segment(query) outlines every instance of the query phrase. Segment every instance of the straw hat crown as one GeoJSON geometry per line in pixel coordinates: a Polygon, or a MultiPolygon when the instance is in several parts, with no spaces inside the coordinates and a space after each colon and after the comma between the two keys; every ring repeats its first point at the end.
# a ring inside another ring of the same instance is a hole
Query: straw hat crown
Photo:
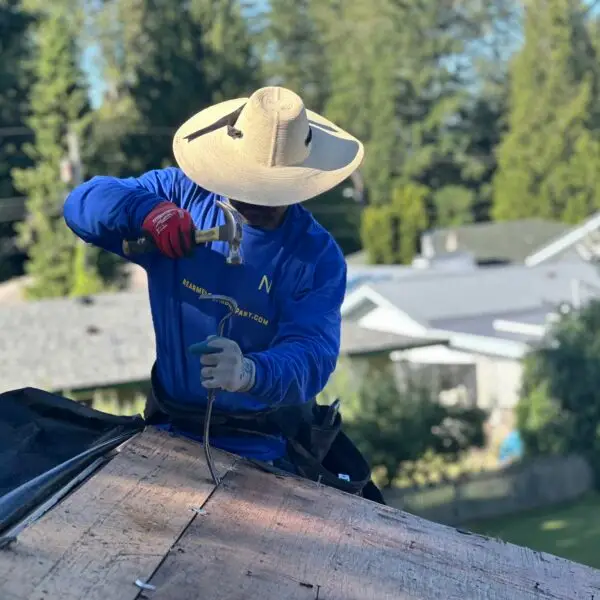
{"type": "Polygon", "coordinates": [[[271,206],[292,204],[303,201],[327,191],[348,177],[362,163],[364,148],[360,141],[320,115],[306,109],[300,96],[286,88],[272,86],[259,89],[248,98],[229,100],[204,109],[186,121],[175,134],[173,148],[176,160],[188,177],[205,189],[230,198],[253,204],[271,206]]]}

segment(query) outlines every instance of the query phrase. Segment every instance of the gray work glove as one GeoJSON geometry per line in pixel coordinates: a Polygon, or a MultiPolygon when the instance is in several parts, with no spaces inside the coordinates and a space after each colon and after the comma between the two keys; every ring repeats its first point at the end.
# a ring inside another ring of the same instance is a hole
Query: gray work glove
{"type": "Polygon", "coordinates": [[[230,339],[216,336],[210,336],[203,342],[191,345],[189,349],[193,354],[201,356],[200,360],[203,367],[201,371],[201,384],[207,389],[220,389],[232,392],[245,392],[253,387],[255,380],[255,364],[252,360],[245,358],[238,344],[230,339]]]}

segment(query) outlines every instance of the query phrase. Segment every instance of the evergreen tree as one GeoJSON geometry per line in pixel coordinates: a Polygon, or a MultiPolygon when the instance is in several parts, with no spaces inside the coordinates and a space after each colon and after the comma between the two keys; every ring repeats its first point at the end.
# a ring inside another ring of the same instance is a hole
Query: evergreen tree
{"type": "Polygon", "coordinates": [[[160,168],[174,163],[172,152],[172,138],[178,126],[195,112],[215,102],[250,93],[260,80],[260,69],[250,41],[247,22],[242,15],[239,2],[232,0],[193,0],[183,5],[167,0],[107,0],[95,16],[93,35],[99,43],[106,91],[104,101],[98,112],[93,135],[95,170],[120,175],[134,175],[153,168],[160,168]]]}
{"type": "Polygon", "coordinates": [[[330,2],[321,7],[318,18],[324,23],[324,60],[328,62],[330,75],[330,92],[325,108],[325,114],[355,135],[365,143],[366,154],[362,171],[367,183],[369,202],[379,204],[389,201],[391,177],[398,160],[399,132],[396,108],[399,97],[393,76],[397,68],[397,58],[395,44],[397,37],[393,23],[389,18],[390,7],[388,0],[378,0],[374,3],[359,1],[350,3],[330,2]]]}
{"type": "Polygon", "coordinates": [[[56,5],[41,13],[35,34],[36,49],[31,68],[35,79],[31,93],[31,115],[27,123],[35,134],[35,142],[26,147],[27,155],[35,162],[35,167],[14,170],[15,187],[28,197],[27,204],[28,219],[20,226],[20,241],[28,249],[29,259],[26,265],[27,273],[33,277],[33,282],[27,292],[30,297],[37,298],[68,295],[72,290],[76,240],[60,216],[67,190],[60,178],[60,164],[66,153],[65,135],[69,126],[81,133],[84,126],[87,108],[87,95],[77,63],[78,59],[72,19],[56,5]]]}
{"type": "MultiPolygon", "coordinates": [[[[33,17],[23,7],[20,0],[0,0],[0,182],[0,214],[4,215],[4,207],[11,205],[19,194],[13,184],[11,173],[12,168],[25,168],[31,165],[31,160],[23,150],[23,145],[28,139],[25,120],[29,109],[28,99],[31,81],[26,68],[31,49],[29,31],[33,23],[33,17]]],[[[15,257],[11,249],[11,259],[3,254],[2,248],[7,247],[12,248],[12,241],[16,235],[13,222],[0,222],[0,281],[6,279],[19,273],[22,259],[15,257]]]]}
{"type": "Polygon", "coordinates": [[[475,203],[473,191],[465,186],[453,185],[448,185],[436,191],[433,196],[433,202],[435,209],[435,222],[437,227],[444,227],[459,226],[471,222],[473,218],[473,211],[475,203]]]}
{"type": "Polygon", "coordinates": [[[509,129],[498,150],[499,167],[494,183],[495,198],[494,215],[496,219],[513,219],[533,216],[579,222],[600,206],[600,67],[597,54],[590,39],[585,17],[587,9],[581,0],[534,0],[526,6],[524,26],[525,43],[512,65],[509,129]]]}
{"type": "Polygon", "coordinates": [[[0,54],[2,58],[0,62],[0,203],[2,198],[8,198],[16,195],[10,172],[12,168],[30,166],[30,160],[22,151],[22,146],[26,138],[23,131],[26,127],[25,120],[29,107],[28,96],[31,81],[25,67],[30,54],[30,46],[28,32],[33,22],[33,17],[22,8],[21,0],[0,0],[0,54]]]}
{"type": "Polygon", "coordinates": [[[301,95],[307,107],[317,112],[323,111],[329,93],[329,81],[328,62],[324,60],[323,21],[319,17],[319,11],[326,9],[331,0],[271,0],[262,39],[265,77],[269,83],[285,86],[301,95]]]}
{"type": "Polygon", "coordinates": [[[430,190],[424,186],[412,183],[406,184],[399,180],[395,184],[392,194],[392,200],[389,204],[369,206],[364,210],[361,230],[363,246],[367,252],[370,262],[377,264],[410,264],[418,251],[420,236],[428,227],[427,205],[429,200],[430,190]]]}
{"type": "MultiPolygon", "coordinates": [[[[480,2],[442,3],[436,0],[423,0],[418,3],[402,3],[384,0],[343,3],[331,1],[323,3],[320,15],[328,15],[329,25],[325,39],[325,56],[330,65],[330,95],[327,105],[327,114],[365,141],[367,150],[364,171],[371,204],[389,203],[393,181],[398,177],[424,185],[436,192],[450,185],[453,191],[437,196],[446,202],[457,200],[459,204],[446,210],[453,214],[470,212],[471,207],[464,208],[465,198],[474,202],[491,175],[489,143],[482,156],[485,139],[483,127],[473,132],[470,120],[471,114],[478,115],[482,104],[477,102],[483,86],[476,85],[478,72],[473,65],[488,43],[489,31],[496,20],[505,19],[504,6],[511,0],[497,0],[484,6],[480,2]],[[472,135],[480,137],[480,142],[472,143],[472,135]],[[455,193],[460,185],[466,189],[459,194],[455,193]]],[[[434,203],[427,209],[434,223],[437,212],[434,203]]],[[[486,126],[495,132],[495,122],[489,122],[486,126]]]]}

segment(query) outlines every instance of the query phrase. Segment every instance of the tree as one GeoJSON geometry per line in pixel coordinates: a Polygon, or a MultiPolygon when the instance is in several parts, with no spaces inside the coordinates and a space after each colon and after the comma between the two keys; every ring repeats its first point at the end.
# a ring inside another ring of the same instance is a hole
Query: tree
{"type": "MultiPolygon", "coordinates": [[[[385,471],[383,486],[391,486],[403,463],[418,460],[430,451],[455,458],[470,447],[483,444],[483,427],[484,415],[481,411],[444,407],[434,400],[430,390],[409,379],[406,386],[399,390],[390,367],[367,368],[363,373],[358,386],[350,385],[339,393],[345,430],[365,455],[374,469],[383,467],[385,471]],[[354,386],[358,393],[350,393],[354,386]]],[[[346,382],[351,383],[357,379],[346,376],[346,382]]]]}
{"type": "Polygon", "coordinates": [[[527,4],[525,12],[523,47],[512,64],[509,130],[498,150],[499,167],[494,182],[494,217],[501,220],[534,217],[564,220],[575,224],[600,207],[600,64],[587,27],[585,3],[579,0],[535,0],[527,4]]]}
{"type": "Polygon", "coordinates": [[[270,0],[268,13],[262,17],[261,44],[265,78],[269,83],[284,86],[301,95],[307,107],[313,111],[320,112],[324,109],[329,90],[329,81],[328,62],[324,60],[323,23],[318,17],[320,11],[327,8],[328,0],[270,0]]]}
{"type": "Polygon", "coordinates": [[[306,201],[304,205],[321,225],[329,231],[339,245],[343,253],[346,254],[360,250],[360,230],[362,206],[355,201],[345,196],[344,191],[351,188],[351,184],[346,181],[333,189],[315,198],[306,201]]]}
{"type": "MultiPolygon", "coordinates": [[[[29,32],[34,19],[23,7],[20,0],[0,0],[0,51],[2,59],[0,63],[0,210],[19,195],[13,184],[11,170],[15,168],[26,168],[31,166],[31,160],[23,150],[23,145],[28,139],[25,120],[29,110],[29,96],[31,81],[27,68],[31,49],[29,32]]],[[[10,261],[0,248],[0,281],[20,273],[20,261],[10,261]]],[[[13,223],[0,222],[0,247],[12,247],[12,241],[16,235],[13,223]]]]}
{"type": "Polygon", "coordinates": [[[396,108],[401,102],[399,89],[395,81],[395,74],[399,69],[397,47],[398,35],[390,18],[393,8],[388,0],[378,0],[374,3],[362,1],[352,2],[325,2],[320,8],[318,17],[322,23],[324,59],[329,66],[330,80],[330,91],[325,107],[325,115],[346,128],[365,143],[366,152],[363,170],[367,185],[370,203],[377,205],[385,204],[389,200],[391,181],[399,161],[401,125],[397,119],[396,108]]]}
{"type": "Polygon", "coordinates": [[[20,150],[26,138],[22,129],[26,129],[25,119],[29,109],[28,97],[31,81],[26,67],[30,54],[30,48],[28,32],[33,23],[33,16],[22,8],[21,0],[0,0],[0,33],[2,58],[0,66],[0,201],[16,195],[10,172],[12,168],[29,166],[31,160],[20,150]]]}
{"type": "Polygon", "coordinates": [[[98,112],[92,137],[95,170],[117,175],[130,175],[173,164],[172,136],[181,123],[196,112],[212,103],[238,96],[244,96],[253,91],[261,77],[260,67],[250,41],[247,23],[236,0],[192,0],[184,5],[167,0],[110,0],[103,3],[94,16],[91,36],[101,48],[101,67],[105,84],[104,100],[98,112]]]}
{"type": "Polygon", "coordinates": [[[97,269],[96,262],[92,262],[89,255],[91,250],[97,257],[98,251],[94,248],[90,248],[80,240],[77,240],[74,252],[72,279],[70,294],[72,296],[86,296],[96,294],[106,290],[106,287],[97,269]]]}
{"type": "MultiPolygon", "coordinates": [[[[321,27],[325,59],[329,65],[329,96],[326,106],[326,114],[363,140],[367,149],[364,167],[371,205],[386,204],[389,200],[395,180],[399,178],[424,185],[435,191],[450,185],[457,186],[465,182],[476,194],[490,172],[481,151],[484,146],[470,147],[468,116],[477,104],[474,99],[481,94],[482,85],[476,79],[472,59],[486,47],[492,23],[505,18],[504,7],[511,0],[499,0],[484,4],[474,0],[461,3],[443,3],[436,0],[424,0],[417,3],[397,2],[390,0],[340,2],[330,1],[320,3],[319,18],[328,25],[321,27]]],[[[430,207],[432,218],[436,212],[430,207]]]]}
{"type": "Polygon", "coordinates": [[[563,316],[551,329],[542,346],[534,350],[528,355],[525,366],[522,392],[517,411],[518,426],[529,454],[562,454],[573,452],[586,456],[595,470],[600,485],[600,402],[599,394],[600,376],[600,301],[594,300],[583,309],[563,316]]]}
{"type": "Polygon", "coordinates": [[[433,200],[435,207],[436,215],[435,222],[438,227],[443,227],[458,226],[473,221],[473,209],[475,202],[475,192],[465,186],[448,185],[436,191],[433,195],[433,200]]]}
{"type": "Polygon", "coordinates": [[[68,295],[72,291],[75,241],[61,217],[62,206],[67,192],[65,184],[60,181],[60,164],[66,152],[65,136],[69,127],[81,133],[85,124],[85,116],[88,109],[86,89],[82,82],[83,78],[77,65],[78,59],[72,20],[60,4],[41,11],[35,33],[35,53],[32,59],[34,82],[31,93],[31,116],[26,120],[35,135],[35,142],[26,146],[25,151],[36,166],[25,169],[16,169],[13,173],[16,188],[28,197],[27,204],[28,218],[19,228],[21,244],[28,249],[29,257],[26,267],[27,273],[33,277],[33,282],[27,292],[30,297],[37,298],[68,295]]]}
{"type": "Polygon", "coordinates": [[[391,202],[387,205],[367,207],[363,213],[361,235],[364,247],[368,254],[370,262],[377,264],[409,264],[418,251],[420,235],[428,228],[427,205],[430,194],[430,190],[421,185],[411,184],[404,184],[398,180],[393,191],[391,202]]]}

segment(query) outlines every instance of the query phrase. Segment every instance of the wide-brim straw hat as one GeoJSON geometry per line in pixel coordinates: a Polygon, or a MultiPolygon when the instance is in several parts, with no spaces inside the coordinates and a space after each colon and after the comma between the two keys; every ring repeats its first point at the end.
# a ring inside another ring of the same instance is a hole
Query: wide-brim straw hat
{"type": "Polygon", "coordinates": [[[280,87],[266,87],[258,90],[248,98],[239,98],[218,103],[199,112],[186,121],[176,132],[173,142],[174,155],[179,166],[190,179],[204,189],[231,199],[262,206],[283,206],[301,202],[328,191],[349,177],[361,164],[364,154],[363,144],[352,135],[318,114],[306,109],[301,98],[293,91],[280,87]]]}

